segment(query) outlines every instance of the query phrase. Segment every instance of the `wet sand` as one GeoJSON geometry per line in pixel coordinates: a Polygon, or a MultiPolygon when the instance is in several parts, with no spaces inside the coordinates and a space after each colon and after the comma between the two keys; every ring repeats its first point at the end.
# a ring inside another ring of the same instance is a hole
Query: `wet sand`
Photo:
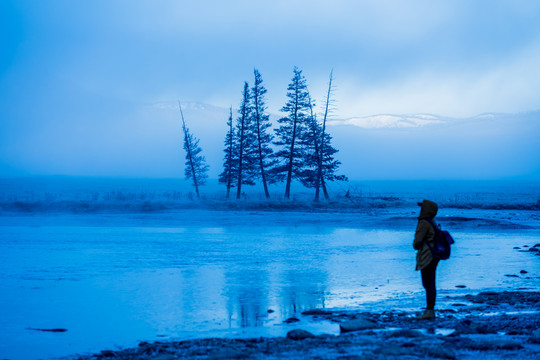
{"type": "Polygon", "coordinates": [[[451,306],[437,311],[437,318],[433,320],[416,320],[416,313],[402,312],[398,310],[390,310],[380,313],[361,313],[316,309],[302,313],[316,320],[336,322],[343,331],[338,336],[324,334],[315,336],[301,329],[300,325],[288,332],[287,337],[238,339],[205,339],[182,341],[154,342],[141,342],[138,347],[115,351],[105,350],[100,353],[71,358],[82,360],[107,358],[112,359],[300,359],[417,359],[421,358],[446,359],[538,359],[540,355],[540,292],[514,291],[504,292],[484,292],[474,295],[448,297],[444,300],[451,306]]]}

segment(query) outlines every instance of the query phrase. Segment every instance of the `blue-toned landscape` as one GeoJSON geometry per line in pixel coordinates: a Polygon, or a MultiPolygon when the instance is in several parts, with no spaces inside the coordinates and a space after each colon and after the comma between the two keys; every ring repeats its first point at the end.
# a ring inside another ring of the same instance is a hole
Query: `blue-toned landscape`
{"type": "Polygon", "coordinates": [[[539,1],[401,0],[275,0],[271,1],[103,0],[1,0],[0,5],[0,360],[55,359],[59,360],[288,359],[350,360],[423,359],[539,359],[540,353],[540,7],[539,1]]]}
{"type": "Polygon", "coordinates": [[[350,185],[355,189],[349,199],[339,195],[345,192],[337,189],[332,203],[311,207],[306,200],[267,202],[261,199],[224,200],[222,191],[210,192],[205,200],[194,202],[189,185],[177,180],[117,180],[57,177],[33,179],[3,179],[0,226],[2,232],[0,282],[4,294],[0,301],[2,333],[0,351],[5,357],[16,359],[57,357],[135,346],[141,341],[207,338],[242,338],[282,336],[299,325],[310,333],[339,335],[339,323],[326,319],[317,320],[301,312],[316,309],[379,313],[386,311],[415,312],[423,300],[420,280],[414,272],[414,252],[412,242],[418,208],[415,202],[423,192],[442,204],[438,221],[453,234],[456,241],[451,259],[439,268],[439,308],[451,310],[456,297],[487,291],[540,291],[539,256],[529,249],[540,242],[539,190],[538,184],[523,182],[458,182],[454,181],[360,182],[350,185]],[[39,331],[35,329],[66,329],[62,332],[39,331]],[[300,322],[286,323],[289,318],[298,318],[300,322]]]}

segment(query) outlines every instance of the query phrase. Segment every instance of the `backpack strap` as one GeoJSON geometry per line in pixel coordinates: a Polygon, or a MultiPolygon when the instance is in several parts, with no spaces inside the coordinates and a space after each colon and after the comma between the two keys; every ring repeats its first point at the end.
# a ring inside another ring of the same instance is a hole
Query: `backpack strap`
{"type": "MultiPolygon", "coordinates": [[[[422,220],[426,220],[428,223],[432,224],[431,225],[434,229],[435,233],[435,237],[436,237],[439,231],[439,230],[433,220],[434,219],[429,218],[425,218],[422,220]]],[[[424,240],[424,243],[427,245],[433,255],[434,250],[432,246],[429,243],[429,241],[424,240]]],[[[433,256],[435,256],[434,254],[433,256]]]]}
{"type": "Polygon", "coordinates": [[[425,218],[422,220],[426,220],[429,224],[430,223],[434,229],[436,235],[440,230],[440,225],[436,226],[438,225],[432,220],[434,219],[429,218],[425,218]]]}

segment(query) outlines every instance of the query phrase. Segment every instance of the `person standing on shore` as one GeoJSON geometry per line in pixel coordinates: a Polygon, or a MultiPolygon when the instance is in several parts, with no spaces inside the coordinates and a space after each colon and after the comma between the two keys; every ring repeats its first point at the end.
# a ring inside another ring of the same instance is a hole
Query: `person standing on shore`
{"type": "Polygon", "coordinates": [[[417,250],[416,261],[416,269],[421,271],[422,284],[426,292],[426,300],[427,304],[425,312],[416,319],[424,320],[435,319],[435,314],[434,310],[436,298],[436,268],[440,259],[434,257],[427,242],[433,247],[435,244],[435,230],[431,220],[437,215],[438,207],[435,202],[428,200],[424,200],[418,204],[421,208],[413,244],[413,248],[417,250]]]}

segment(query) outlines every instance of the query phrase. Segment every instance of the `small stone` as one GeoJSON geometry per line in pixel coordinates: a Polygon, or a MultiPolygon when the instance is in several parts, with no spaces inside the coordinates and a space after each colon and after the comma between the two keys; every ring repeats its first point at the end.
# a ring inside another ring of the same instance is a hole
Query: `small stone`
{"type": "Polygon", "coordinates": [[[378,326],[377,324],[369,320],[362,318],[358,318],[358,319],[346,321],[340,324],[340,330],[342,333],[370,329],[377,328],[378,326]]]}
{"type": "Polygon", "coordinates": [[[392,332],[387,336],[391,338],[395,337],[414,338],[425,337],[425,335],[421,332],[417,330],[405,329],[400,329],[402,330],[397,330],[392,332]]]}
{"type": "Polygon", "coordinates": [[[284,323],[293,323],[301,321],[297,318],[295,317],[291,317],[289,318],[285,320],[284,319],[284,323]]]}
{"type": "Polygon", "coordinates": [[[540,243],[538,243],[533,246],[535,248],[539,248],[540,247],[540,243]]]}
{"type": "Polygon", "coordinates": [[[521,248],[519,247],[515,246],[517,247],[514,247],[512,248],[517,250],[521,248]]]}
{"type": "Polygon", "coordinates": [[[303,315],[327,315],[331,314],[331,312],[323,309],[310,309],[312,310],[308,310],[301,313],[303,315]]]}
{"type": "Polygon", "coordinates": [[[27,328],[27,330],[41,331],[44,332],[67,332],[68,330],[64,328],[27,328]]]}
{"type": "Polygon", "coordinates": [[[162,354],[151,358],[153,359],[151,360],[173,360],[177,358],[174,355],[170,354],[162,354]]]}
{"type": "Polygon", "coordinates": [[[103,357],[114,357],[115,355],[114,351],[110,350],[102,350],[100,354],[103,357]]]}
{"type": "Polygon", "coordinates": [[[457,285],[454,287],[459,288],[466,288],[466,285],[457,285]]]}
{"type": "Polygon", "coordinates": [[[532,252],[540,252],[540,249],[535,247],[532,247],[527,251],[532,252]]]}
{"type": "Polygon", "coordinates": [[[533,331],[532,335],[530,339],[531,342],[538,344],[540,344],[540,329],[536,329],[538,330],[533,331]]]}
{"type": "Polygon", "coordinates": [[[297,341],[298,340],[303,340],[307,338],[314,338],[315,336],[311,333],[307,331],[300,329],[295,329],[290,331],[289,331],[286,336],[288,339],[297,341]]]}
{"type": "Polygon", "coordinates": [[[442,346],[432,346],[425,349],[425,353],[430,357],[434,358],[451,359],[455,359],[456,355],[454,351],[446,347],[442,346]]]}
{"type": "Polygon", "coordinates": [[[518,277],[518,275],[512,274],[506,274],[503,276],[510,277],[518,277]]]}
{"type": "Polygon", "coordinates": [[[226,349],[220,349],[209,353],[208,355],[208,359],[220,360],[221,359],[225,360],[226,359],[238,359],[250,357],[248,353],[225,348],[226,349]]]}
{"type": "Polygon", "coordinates": [[[466,304],[458,303],[454,303],[450,305],[452,306],[459,307],[463,307],[467,306],[466,304]]]}
{"type": "Polygon", "coordinates": [[[501,338],[486,338],[486,339],[474,341],[466,346],[469,348],[475,350],[495,350],[499,349],[508,350],[513,350],[522,349],[523,345],[516,341],[511,339],[501,338]]]}
{"type": "Polygon", "coordinates": [[[526,274],[529,272],[525,270],[521,270],[520,273],[522,274],[526,274]]]}
{"type": "Polygon", "coordinates": [[[415,350],[410,347],[399,347],[395,345],[391,344],[387,344],[387,345],[378,348],[373,351],[375,354],[379,354],[383,356],[383,358],[390,357],[394,358],[414,355],[414,351],[415,350]]]}
{"type": "Polygon", "coordinates": [[[497,332],[493,329],[485,325],[481,324],[474,327],[474,331],[479,334],[493,334],[497,332]]]}
{"type": "Polygon", "coordinates": [[[276,312],[272,309],[268,309],[267,312],[267,313],[271,314],[270,313],[276,312]]]}

